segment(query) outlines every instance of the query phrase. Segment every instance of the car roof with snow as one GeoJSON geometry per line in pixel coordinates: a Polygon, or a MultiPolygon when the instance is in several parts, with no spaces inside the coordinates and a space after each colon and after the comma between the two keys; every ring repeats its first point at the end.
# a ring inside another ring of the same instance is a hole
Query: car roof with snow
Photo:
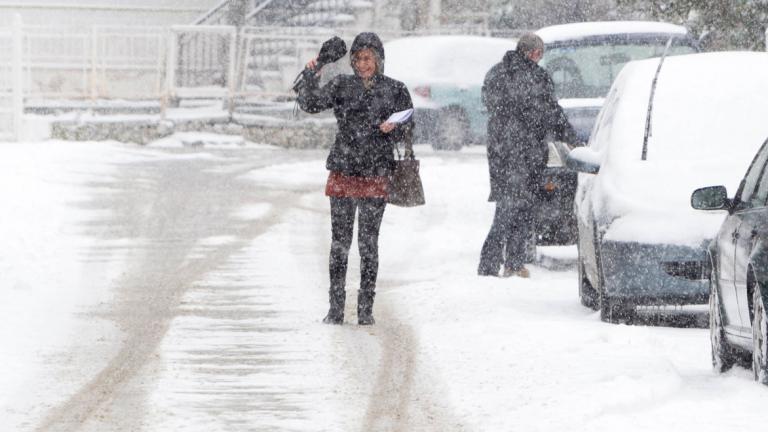
{"type": "Polygon", "coordinates": [[[682,26],[661,22],[639,21],[607,21],[603,22],[590,22],[566,24],[550,26],[539,29],[535,33],[547,44],[565,41],[584,39],[599,36],[622,35],[634,34],[641,35],[663,34],[664,35],[687,35],[687,29],[682,26]]]}
{"type": "Polygon", "coordinates": [[[424,36],[395,39],[385,43],[385,74],[402,81],[409,85],[442,82],[448,83],[481,84],[487,71],[495,64],[500,62],[506,52],[516,47],[516,39],[511,39],[475,36],[457,36],[424,36]]]}

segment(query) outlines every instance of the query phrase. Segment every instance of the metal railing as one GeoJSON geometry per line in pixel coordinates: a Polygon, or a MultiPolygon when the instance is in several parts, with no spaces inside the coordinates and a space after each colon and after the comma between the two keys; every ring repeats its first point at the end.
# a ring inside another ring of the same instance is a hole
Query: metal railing
{"type": "Polygon", "coordinates": [[[234,91],[236,70],[237,32],[235,26],[191,26],[171,26],[166,72],[166,97],[172,99],[178,98],[211,97],[228,97],[234,91]]]}
{"type": "MultiPolygon", "coordinates": [[[[234,23],[230,22],[231,18],[230,11],[232,4],[231,0],[222,0],[207,12],[196,19],[192,24],[195,25],[233,25],[234,23]]],[[[248,23],[250,18],[254,16],[270,4],[274,0],[264,0],[260,1],[254,0],[248,0],[244,2],[243,18],[243,23],[248,23]]]]}
{"type": "Polygon", "coordinates": [[[195,25],[214,25],[225,24],[228,12],[229,0],[223,0],[216,5],[207,12],[196,19],[192,24],[195,25]]]}

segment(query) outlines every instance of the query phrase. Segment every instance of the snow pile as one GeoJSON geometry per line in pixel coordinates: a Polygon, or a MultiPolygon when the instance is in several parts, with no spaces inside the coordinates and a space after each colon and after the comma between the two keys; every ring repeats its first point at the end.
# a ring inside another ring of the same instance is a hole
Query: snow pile
{"type": "Polygon", "coordinates": [[[94,227],[111,216],[112,209],[92,208],[91,203],[95,196],[111,194],[108,184],[116,167],[113,160],[130,161],[133,157],[125,146],[117,143],[77,143],[52,141],[45,143],[3,143],[0,147],[0,188],[6,204],[0,216],[0,235],[4,245],[0,254],[0,364],[4,365],[0,379],[0,403],[4,430],[23,430],[23,419],[43,412],[48,407],[40,401],[53,401],[70,391],[74,391],[109,361],[110,354],[92,358],[94,352],[106,353],[112,348],[108,340],[119,338],[117,331],[108,321],[84,315],[98,305],[112,300],[109,282],[122,272],[123,255],[118,251],[136,245],[137,239],[119,240],[114,254],[105,253],[94,263],[86,264],[88,254],[97,246],[85,226],[94,227]]]}
{"type": "Polygon", "coordinates": [[[208,146],[225,147],[241,147],[246,145],[247,143],[241,135],[224,135],[211,133],[189,132],[178,132],[167,137],[154,141],[150,145],[153,147],[165,147],[169,148],[192,147],[204,147],[208,146]]]}

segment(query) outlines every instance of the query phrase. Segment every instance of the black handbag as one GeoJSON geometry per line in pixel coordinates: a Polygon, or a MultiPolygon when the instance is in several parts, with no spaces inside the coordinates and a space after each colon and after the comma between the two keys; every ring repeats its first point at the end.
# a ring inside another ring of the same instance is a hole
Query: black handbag
{"type": "Polygon", "coordinates": [[[394,172],[389,177],[388,197],[387,202],[396,206],[409,207],[419,206],[425,204],[425,199],[422,182],[420,177],[419,170],[420,163],[414,156],[412,151],[409,158],[402,158],[399,150],[396,146],[397,154],[394,172]]]}

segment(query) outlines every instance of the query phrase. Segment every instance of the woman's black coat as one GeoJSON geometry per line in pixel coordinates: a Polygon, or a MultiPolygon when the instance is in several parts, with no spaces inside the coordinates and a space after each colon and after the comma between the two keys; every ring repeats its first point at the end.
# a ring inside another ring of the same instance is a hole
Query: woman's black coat
{"type": "Polygon", "coordinates": [[[482,99],[489,112],[488,135],[488,156],[491,185],[490,202],[505,199],[534,201],[543,179],[543,173],[547,163],[548,147],[545,138],[549,132],[558,140],[576,144],[576,135],[555,97],[553,82],[545,70],[516,51],[508,51],[502,61],[490,69],[486,75],[482,90],[482,99]]]}
{"type": "Polygon", "coordinates": [[[412,108],[412,103],[409,92],[403,83],[377,73],[372,79],[372,85],[367,90],[361,78],[355,75],[339,75],[319,89],[318,77],[312,77],[299,89],[298,102],[301,109],[309,113],[315,113],[332,108],[338,124],[338,131],[326,162],[327,169],[351,176],[387,176],[394,170],[394,145],[399,142],[408,142],[412,139],[413,117],[404,123],[397,125],[393,131],[387,134],[380,131],[379,127],[392,113],[412,108]]]}

